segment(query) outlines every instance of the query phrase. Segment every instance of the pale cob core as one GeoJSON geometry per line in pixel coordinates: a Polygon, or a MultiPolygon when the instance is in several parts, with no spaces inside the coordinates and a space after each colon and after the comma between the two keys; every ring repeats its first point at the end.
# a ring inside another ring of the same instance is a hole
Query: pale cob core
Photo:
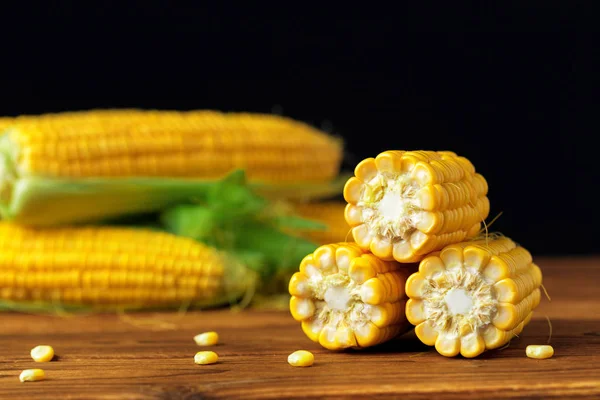
{"type": "Polygon", "coordinates": [[[424,308],[427,320],[431,321],[437,328],[444,331],[450,336],[459,337],[461,332],[478,330],[490,323],[497,310],[497,302],[491,287],[492,282],[476,271],[470,271],[457,267],[441,273],[426,280],[423,290],[424,296],[424,308]]]}
{"type": "Polygon", "coordinates": [[[295,319],[302,322],[302,328],[309,338],[327,348],[333,350],[355,347],[369,347],[383,342],[392,338],[408,326],[404,314],[405,300],[404,285],[413,265],[404,265],[391,261],[383,261],[370,254],[366,254],[354,243],[338,243],[321,246],[312,254],[305,257],[300,266],[300,271],[294,274],[290,281],[289,290],[292,297],[290,301],[290,311],[295,319]]]}
{"type": "Polygon", "coordinates": [[[411,275],[406,284],[406,291],[409,298],[406,307],[406,317],[414,325],[417,336],[426,344],[435,346],[439,353],[446,356],[461,354],[466,357],[474,357],[486,350],[500,347],[519,334],[528,323],[540,300],[541,270],[533,263],[529,252],[509,239],[503,237],[484,240],[463,242],[445,247],[439,252],[433,253],[421,261],[418,272],[411,275]]]}
{"type": "Polygon", "coordinates": [[[312,270],[307,285],[310,292],[311,290],[315,306],[315,315],[320,324],[326,326],[334,332],[339,328],[349,327],[352,330],[358,330],[371,320],[372,308],[361,300],[361,295],[362,287],[344,274],[339,272],[324,276],[312,270]]]}
{"type": "Polygon", "coordinates": [[[411,181],[407,173],[395,175],[379,173],[372,181],[366,182],[361,198],[357,205],[362,208],[362,217],[369,230],[375,234],[390,239],[396,239],[407,240],[415,229],[415,219],[419,217],[416,211],[420,210],[415,200],[417,185],[411,181]]]}

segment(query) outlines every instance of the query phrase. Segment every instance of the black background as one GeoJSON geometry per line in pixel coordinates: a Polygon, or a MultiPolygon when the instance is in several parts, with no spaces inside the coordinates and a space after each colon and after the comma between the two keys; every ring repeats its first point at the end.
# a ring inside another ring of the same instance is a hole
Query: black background
{"type": "Polygon", "coordinates": [[[129,107],[183,109],[205,108],[235,111],[275,112],[312,123],[347,139],[346,167],[351,168],[360,160],[388,149],[449,149],[469,158],[490,183],[491,217],[503,213],[493,226],[538,254],[574,254],[599,253],[597,188],[599,173],[596,143],[599,130],[599,41],[594,29],[597,20],[593,2],[558,1],[530,2],[482,2],[478,3],[432,2],[409,7],[399,3],[385,7],[374,4],[285,2],[270,6],[247,3],[188,2],[147,0],[139,2],[58,2],[2,4],[0,64],[0,116],[105,107],[129,107]]]}

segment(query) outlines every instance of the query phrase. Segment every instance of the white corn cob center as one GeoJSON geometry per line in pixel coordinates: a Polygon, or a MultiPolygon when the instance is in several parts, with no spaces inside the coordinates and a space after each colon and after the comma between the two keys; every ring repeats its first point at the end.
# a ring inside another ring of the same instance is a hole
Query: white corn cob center
{"type": "MultiPolygon", "coordinates": [[[[320,258],[321,265],[330,267],[329,271],[310,267],[306,269],[309,280],[305,283],[312,299],[300,304],[307,316],[314,315],[314,324],[332,336],[331,341],[335,335],[347,329],[358,331],[376,317],[375,307],[364,303],[370,300],[374,293],[368,285],[358,284],[348,276],[340,272],[335,265],[335,260],[328,255],[320,258]],[[332,258],[326,260],[325,257],[332,258]]],[[[348,266],[338,266],[346,271],[348,266]]]]}
{"type": "Polygon", "coordinates": [[[490,323],[497,311],[497,300],[492,290],[492,286],[494,282],[486,280],[484,276],[475,270],[470,271],[458,266],[440,273],[432,278],[425,280],[423,290],[424,296],[424,310],[426,319],[432,322],[441,334],[454,339],[469,332],[477,332],[490,323]]]}
{"type": "Polygon", "coordinates": [[[415,228],[420,210],[416,196],[418,187],[410,177],[409,173],[392,174],[379,172],[369,182],[365,182],[363,191],[357,205],[362,210],[362,219],[372,235],[385,237],[390,239],[399,238],[403,240],[408,240],[415,228]]]}

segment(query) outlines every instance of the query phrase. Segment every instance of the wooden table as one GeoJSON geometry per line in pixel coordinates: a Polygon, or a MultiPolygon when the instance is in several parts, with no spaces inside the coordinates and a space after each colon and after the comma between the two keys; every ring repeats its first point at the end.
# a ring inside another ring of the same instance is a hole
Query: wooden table
{"type": "Polygon", "coordinates": [[[541,259],[537,260],[544,272],[544,283],[553,301],[543,299],[536,316],[520,337],[503,350],[485,353],[477,359],[445,358],[423,345],[411,333],[371,350],[332,353],[307,340],[296,322],[285,311],[219,311],[191,312],[181,316],[170,314],[143,314],[76,316],[42,316],[15,314],[0,314],[0,399],[183,399],[228,398],[337,398],[358,397],[414,399],[579,398],[600,399],[600,258],[541,259]],[[214,329],[221,334],[221,343],[215,347],[220,357],[219,364],[204,366],[194,365],[193,357],[198,348],[192,339],[196,333],[214,329]],[[553,330],[551,342],[555,349],[555,357],[545,360],[527,359],[524,348],[529,344],[545,344],[550,330],[545,316],[550,318],[553,330]],[[37,344],[53,344],[58,356],[52,363],[36,364],[30,359],[29,350],[37,344]],[[311,368],[294,368],[287,364],[287,355],[296,349],[307,349],[315,354],[316,362],[311,368]],[[46,370],[47,381],[20,383],[18,377],[20,370],[42,366],[46,370]]]}

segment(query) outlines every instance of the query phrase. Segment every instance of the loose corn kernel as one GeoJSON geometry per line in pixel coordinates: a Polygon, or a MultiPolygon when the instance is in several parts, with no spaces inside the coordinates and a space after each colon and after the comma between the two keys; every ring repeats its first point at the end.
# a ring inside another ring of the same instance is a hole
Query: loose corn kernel
{"type": "Polygon", "coordinates": [[[211,351],[199,351],[201,352],[197,352],[194,358],[195,363],[201,365],[213,364],[217,362],[218,360],[218,356],[215,352],[211,351]]]}
{"type": "Polygon", "coordinates": [[[308,367],[313,365],[314,361],[314,356],[311,352],[303,350],[299,350],[292,353],[288,356],[288,362],[291,366],[300,367],[308,367]]]}
{"type": "Polygon", "coordinates": [[[219,338],[218,333],[212,331],[210,332],[206,332],[199,334],[194,337],[194,340],[198,346],[209,346],[216,345],[218,342],[219,338]]]}
{"type": "Polygon", "coordinates": [[[31,356],[35,362],[48,362],[52,360],[54,356],[54,350],[51,346],[47,345],[40,345],[33,348],[30,352],[31,356]]]}
{"type": "Polygon", "coordinates": [[[537,359],[546,359],[552,357],[554,354],[554,350],[552,346],[548,345],[530,345],[526,347],[526,353],[527,357],[537,359]]]}
{"type": "Polygon", "coordinates": [[[19,378],[21,382],[33,381],[37,381],[45,379],[45,374],[44,370],[40,369],[26,369],[28,370],[23,370],[20,375],[19,378]]]}

